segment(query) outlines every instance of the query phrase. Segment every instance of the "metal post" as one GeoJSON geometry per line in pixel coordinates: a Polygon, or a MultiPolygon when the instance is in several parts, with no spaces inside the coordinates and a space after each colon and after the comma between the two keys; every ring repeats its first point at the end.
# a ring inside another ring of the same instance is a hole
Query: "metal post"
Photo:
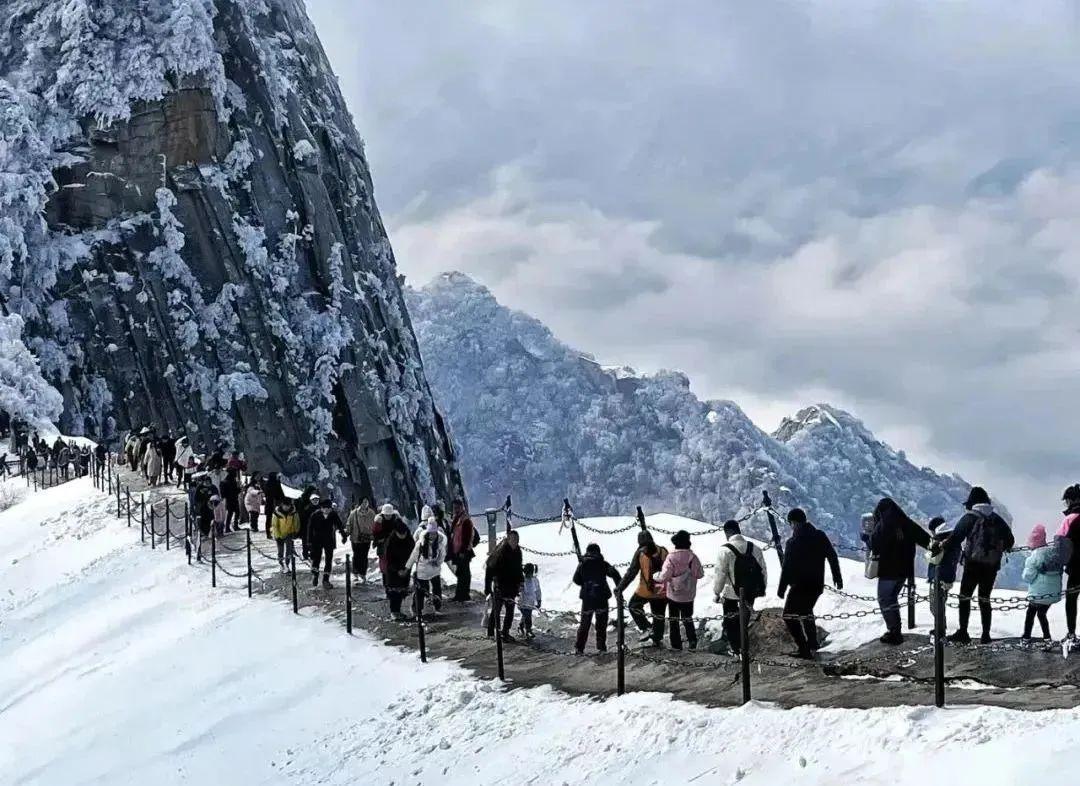
{"type": "MultiPolygon", "coordinates": [[[[150,509],[150,528],[152,549],[156,549],[156,535],[155,510],[152,503],[150,509]]],[[[144,498],[141,502],[143,509],[143,515],[145,512],[144,498]]]]}
{"type": "Polygon", "coordinates": [[[914,579],[910,578],[908,583],[907,606],[907,628],[910,630],[916,628],[916,608],[915,585],[914,579]]]}
{"type": "Polygon", "coordinates": [[[295,552],[291,555],[290,565],[292,597],[294,614],[298,614],[298,596],[296,572],[296,557],[295,552]]]}
{"type": "Polygon", "coordinates": [[[346,602],[346,624],[347,634],[351,636],[353,627],[352,588],[352,573],[351,556],[346,554],[345,561],[346,602]]]}
{"type": "Polygon", "coordinates": [[[496,582],[493,586],[492,599],[492,621],[496,641],[497,669],[498,677],[500,681],[505,681],[504,658],[501,620],[503,609],[503,605],[500,594],[499,586],[496,582]]]}
{"type": "Polygon", "coordinates": [[[414,605],[416,614],[418,641],[421,662],[426,664],[427,660],[425,632],[423,617],[423,591],[422,586],[417,579],[414,585],[414,605]]]}
{"type": "Polygon", "coordinates": [[[141,526],[145,529],[146,520],[145,501],[145,494],[140,493],[140,520],[141,526]]]}
{"type": "Polygon", "coordinates": [[[170,520],[171,506],[171,501],[166,497],[165,516],[166,551],[170,550],[171,532],[170,520]]]}
{"type": "Polygon", "coordinates": [[[216,524],[211,524],[211,538],[212,574],[212,587],[216,588],[216,524]]]}
{"type": "Polygon", "coordinates": [[[121,508],[121,499],[120,486],[118,481],[116,484],[117,516],[118,518],[122,517],[121,508]]]}
{"type": "Polygon", "coordinates": [[[487,525],[488,551],[489,555],[494,550],[497,538],[496,532],[497,518],[498,511],[494,509],[488,509],[485,513],[487,525]]]}
{"type": "Polygon", "coordinates": [[[112,481],[111,458],[108,458],[106,466],[106,476],[107,492],[111,497],[112,491],[112,481]]]}
{"type": "Polygon", "coordinates": [[[191,522],[188,512],[189,503],[185,500],[184,507],[185,533],[185,547],[188,564],[191,565],[192,559],[192,548],[191,537],[192,533],[191,522]]]}
{"type": "Polygon", "coordinates": [[[131,525],[132,503],[131,498],[130,487],[125,488],[126,502],[126,506],[127,526],[130,527],[131,525]]]}
{"type": "Polygon", "coordinates": [[[945,679],[944,656],[945,621],[945,595],[942,588],[940,578],[935,576],[932,586],[933,602],[935,611],[934,630],[934,667],[935,705],[940,708],[945,705],[945,679]]]}
{"type": "Polygon", "coordinates": [[[249,598],[253,597],[253,578],[250,530],[246,530],[246,545],[247,567],[247,589],[249,598]]]}
{"type": "Polygon", "coordinates": [[[740,646],[742,693],[742,704],[748,703],[751,699],[750,645],[748,632],[749,610],[745,598],[745,587],[741,587],[739,591],[739,612],[740,646]]]}
{"type": "Polygon", "coordinates": [[[624,599],[621,592],[617,592],[616,596],[617,608],[617,637],[616,641],[617,647],[617,695],[622,696],[625,692],[625,648],[624,644],[625,622],[625,617],[624,612],[625,606],[624,599]]]}

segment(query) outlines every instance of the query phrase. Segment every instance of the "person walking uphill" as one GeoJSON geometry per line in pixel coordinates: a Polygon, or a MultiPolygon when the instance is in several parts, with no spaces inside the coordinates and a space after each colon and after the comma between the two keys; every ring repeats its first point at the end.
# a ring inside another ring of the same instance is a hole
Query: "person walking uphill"
{"type": "Polygon", "coordinates": [[[824,590],[825,564],[829,564],[836,589],[844,588],[839,561],[833,545],[826,534],[812,525],[802,509],[794,508],[787,514],[787,521],[792,527],[792,536],[787,542],[778,588],[778,597],[784,599],[787,594],[783,611],[785,623],[797,647],[796,658],[813,659],[818,643],[814,606],[824,590]]]}
{"type": "Polygon", "coordinates": [[[364,498],[349,514],[346,524],[346,528],[352,547],[352,559],[354,572],[360,582],[366,584],[369,556],[373,535],[373,527],[376,514],[368,499],[364,498]]]}
{"type": "Polygon", "coordinates": [[[720,550],[715,569],[714,595],[717,602],[722,602],[724,615],[723,628],[733,654],[741,654],[741,634],[739,597],[742,589],[749,612],[757,598],[764,596],[767,585],[767,572],[764,553],[743,537],[739,523],[731,519],[722,526],[728,541],[720,550]]]}
{"type": "Polygon", "coordinates": [[[604,559],[598,544],[592,543],[586,547],[584,555],[573,576],[573,582],[581,587],[579,594],[581,601],[581,619],[577,633],[575,647],[577,654],[583,654],[594,616],[596,623],[596,646],[598,652],[606,652],[607,627],[609,610],[608,603],[613,593],[607,582],[609,577],[616,586],[620,581],[620,576],[617,570],[604,559]]]}
{"type": "MultiPolygon", "coordinates": [[[[332,571],[333,555],[336,545],[335,534],[340,534],[343,544],[347,537],[340,516],[334,508],[330,498],[320,498],[313,494],[310,498],[314,506],[307,516],[305,542],[310,553],[312,568],[312,586],[317,588],[319,581],[319,572],[320,558],[324,559],[322,586],[327,589],[331,588],[330,576],[332,571]]],[[[301,517],[302,527],[304,523],[301,517]]]]}
{"type": "Polygon", "coordinates": [[[971,641],[968,629],[971,607],[971,598],[974,592],[978,591],[982,631],[981,642],[985,644],[992,641],[990,633],[992,617],[992,607],[989,600],[1001,563],[1002,556],[1013,547],[1015,540],[1008,524],[994,511],[988,494],[983,488],[976,486],[971,489],[965,505],[968,511],[957,523],[949,541],[964,543],[963,560],[964,568],[960,584],[959,629],[947,639],[955,643],[965,644],[971,641]]]}
{"type": "Polygon", "coordinates": [[[640,531],[637,537],[638,547],[625,574],[617,587],[617,591],[622,595],[636,577],[639,583],[627,606],[631,618],[641,634],[640,639],[641,643],[651,642],[652,646],[659,647],[663,641],[667,604],[667,600],[662,586],[657,584],[656,580],[668,555],[668,550],[655,544],[652,534],[647,531],[640,531]],[[645,604],[648,604],[652,617],[651,625],[644,612],[645,604]]]}
{"type": "Polygon", "coordinates": [[[874,511],[874,522],[869,541],[870,551],[878,559],[878,574],[877,597],[882,616],[886,625],[886,633],[879,639],[883,644],[896,645],[903,644],[902,626],[899,599],[904,584],[914,579],[916,547],[928,548],[931,543],[931,536],[910,518],[894,500],[886,497],[880,500],[874,511]]]}
{"type": "Polygon", "coordinates": [[[485,575],[485,596],[493,597],[491,610],[488,621],[487,633],[489,637],[494,637],[500,612],[505,614],[499,635],[506,641],[514,641],[510,634],[515,611],[515,601],[524,579],[522,554],[519,544],[519,533],[511,530],[496,547],[487,560],[485,575]]]}
{"type": "Polygon", "coordinates": [[[704,577],[704,570],[698,557],[691,549],[691,539],[688,531],[680,530],[671,538],[675,549],[665,560],[656,581],[663,587],[668,603],[669,628],[670,644],[673,649],[682,650],[682,639],[679,628],[680,620],[684,628],[689,649],[695,651],[698,641],[693,616],[698,581],[704,577]]]}
{"type": "Polygon", "coordinates": [[[1067,637],[1071,642],[1075,638],[1078,596],[1080,592],[1080,524],[1076,523],[1080,516],[1080,485],[1074,485],[1067,488],[1063,494],[1062,500],[1065,504],[1064,518],[1057,535],[1067,537],[1072,546],[1071,557],[1065,571],[1067,578],[1065,600],[1065,609],[1067,637]]]}
{"type": "Polygon", "coordinates": [[[1054,542],[1048,545],[1045,525],[1035,524],[1026,544],[1032,550],[1025,562],[1022,577],[1028,584],[1029,605],[1026,611],[1022,642],[1030,642],[1035,618],[1039,621],[1043,639],[1049,641],[1051,637],[1047,615],[1050,607],[1062,598],[1063,572],[1072,555],[1072,545],[1068,539],[1061,536],[1055,537],[1054,542]]]}
{"type": "Polygon", "coordinates": [[[403,601],[408,592],[408,574],[407,564],[415,545],[415,541],[407,523],[390,505],[392,513],[389,517],[384,515],[381,524],[386,530],[380,566],[383,573],[384,587],[389,603],[392,620],[401,622],[406,618],[401,611],[403,601]]]}

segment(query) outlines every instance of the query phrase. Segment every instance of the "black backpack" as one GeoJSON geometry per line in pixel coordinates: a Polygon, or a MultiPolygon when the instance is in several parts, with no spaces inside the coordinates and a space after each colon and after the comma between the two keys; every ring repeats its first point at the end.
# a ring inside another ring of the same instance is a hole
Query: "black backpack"
{"type": "Polygon", "coordinates": [[[736,594],[745,589],[745,600],[751,601],[766,594],[766,581],[761,566],[754,557],[754,545],[748,541],[745,554],[741,554],[732,544],[725,544],[735,557],[733,572],[733,584],[736,594]]]}
{"type": "Polygon", "coordinates": [[[1006,549],[1006,533],[1007,525],[994,514],[986,515],[972,511],[980,518],[975,524],[969,537],[967,561],[993,565],[998,565],[1006,549]]]}

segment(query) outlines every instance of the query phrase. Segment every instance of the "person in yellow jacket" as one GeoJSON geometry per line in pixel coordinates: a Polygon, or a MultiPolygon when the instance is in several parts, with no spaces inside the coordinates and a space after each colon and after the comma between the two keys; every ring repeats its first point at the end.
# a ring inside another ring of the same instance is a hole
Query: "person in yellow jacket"
{"type": "Polygon", "coordinates": [[[284,571],[286,564],[286,558],[293,559],[295,555],[293,540],[300,535],[300,519],[291,499],[286,498],[277,505],[272,516],[271,525],[271,534],[276,542],[279,564],[284,571]]]}
{"type": "Polygon", "coordinates": [[[654,578],[659,573],[668,554],[668,550],[656,544],[650,532],[644,530],[638,533],[638,548],[626,572],[618,586],[618,591],[621,595],[627,589],[634,579],[638,577],[638,585],[633,596],[627,605],[631,617],[641,633],[640,641],[644,644],[651,642],[652,646],[659,647],[663,640],[667,607],[667,601],[662,587],[655,583],[654,578]],[[653,618],[651,625],[643,609],[648,604],[653,618]]]}

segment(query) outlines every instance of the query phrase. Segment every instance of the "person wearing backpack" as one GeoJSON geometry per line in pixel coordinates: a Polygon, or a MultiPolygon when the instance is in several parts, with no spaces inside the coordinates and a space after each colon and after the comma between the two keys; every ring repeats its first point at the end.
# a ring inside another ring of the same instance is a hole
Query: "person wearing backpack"
{"type": "Polygon", "coordinates": [[[724,618],[722,626],[732,652],[737,655],[741,653],[740,598],[740,589],[744,593],[747,611],[752,610],[756,599],[765,595],[767,584],[767,572],[764,554],[761,549],[745,539],[741,533],[740,525],[735,520],[728,520],[722,527],[728,542],[721,547],[715,568],[714,597],[719,604],[722,600],[724,618]]]}
{"type": "Polygon", "coordinates": [[[607,582],[609,578],[617,585],[620,580],[619,572],[604,559],[598,544],[592,543],[586,547],[585,553],[573,576],[573,582],[581,587],[579,595],[581,602],[581,618],[576,637],[575,649],[577,654],[583,654],[594,616],[596,624],[596,644],[598,652],[606,652],[607,627],[609,610],[608,603],[613,594],[607,582]]]}
{"type": "Polygon", "coordinates": [[[928,548],[931,544],[931,536],[911,519],[895,501],[887,497],[880,500],[874,511],[874,522],[870,537],[870,550],[878,559],[877,597],[882,616],[886,625],[886,633],[879,639],[883,644],[898,645],[903,643],[899,597],[905,582],[913,581],[916,550],[917,546],[928,548]]]}
{"type": "Polygon", "coordinates": [[[669,634],[672,649],[682,650],[682,639],[679,628],[680,620],[684,628],[689,649],[695,651],[698,641],[693,616],[698,581],[704,577],[704,570],[698,557],[691,549],[691,539],[688,531],[680,530],[671,538],[675,550],[668,555],[656,580],[663,590],[668,600],[669,634]]]}
{"type": "Polygon", "coordinates": [[[452,504],[453,517],[450,529],[450,560],[453,566],[457,581],[453,601],[458,602],[468,602],[470,598],[471,572],[471,562],[475,555],[475,547],[479,544],[480,536],[468,514],[463,500],[455,499],[452,504]]]}
{"type": "Polygon", "coordinates": [[[650,532],[644,530],[639,532],[637,537],[638,547],[625,574],[617,587],[617,591],[622,594],[637,577],[638,584],[634,594],[627,605],[630,616],[640,632],[640,640],[642,644],[650,642],[655,647],[661,646],[663,640],[667,607],[667,600],[662,587],[654,580],[659,574],[668,555],[667,549],[656,545],[650,532]],[[644,611],[647,603],[652,617],[651,625],[644,611]]]}
{"type": "Polygon", "coordinates": [[[1015,540],[1009,525],[994,511],[988,493],[981,487],[975,486],[970,490],[965,506],[968,512],[962,516],[954,528],[950,541],[963,543],[963,560],[964,568],[960,584],[959,629],[947,638],[953,643],[966,644],[971,642],[968,627],[973,592],[978,592],[982,629],[981,643],[987,644],[992,641],[991,634],[992,607],[989,600],[1001,563],[1002,556],[1013,547],[1015,540]]]}
{"type": "Polygon", "coordinates": [[[1026,544],[1032,550],[1025,562],[1022,577],[1028,584],[1029,605],[1026,610],[1024,627],[1021,643],[1030,643],[1035,619],[1039,621],[1044,640],[1050,640],[1051,636],[1047,616],[1050,607],[1061,599],[1063,571],[1071,556],[1071,544],[1063,537],[1055,537],[1054,542],[1048,545],[1045,527],[1041,524],[1035,524],[1026,544]]]}
{"type": "Polygon", "coordinates": [[[1065,490],[1061,499],[1065,504],[1064,518],[1057,534],[1068,539],[1072,548],[1071,555],[1065,570],[1067,577],[1065,599],[1065,608],[1067,639],[1071,641],[1075,639],[1078,594],[1080,594],[1080,524],[1073,525],[1080,517],[1080,485],[1072,485],[1065,490]]]}
{"type": "Polygon", "coordinates": [[[827,535],[812,525],[801,508],[792,508],[786,518],[792,528],[792,537],[787,541],[778,589],[778,597],[783,599],[787,596],[783,610],[785,623],[797,647],[796,658],[813,659],[818,643],[814,606],[824,590],[825,563],[830,565],[834,586],[840,590],[844,586],[837,554],[827,535]]]}

